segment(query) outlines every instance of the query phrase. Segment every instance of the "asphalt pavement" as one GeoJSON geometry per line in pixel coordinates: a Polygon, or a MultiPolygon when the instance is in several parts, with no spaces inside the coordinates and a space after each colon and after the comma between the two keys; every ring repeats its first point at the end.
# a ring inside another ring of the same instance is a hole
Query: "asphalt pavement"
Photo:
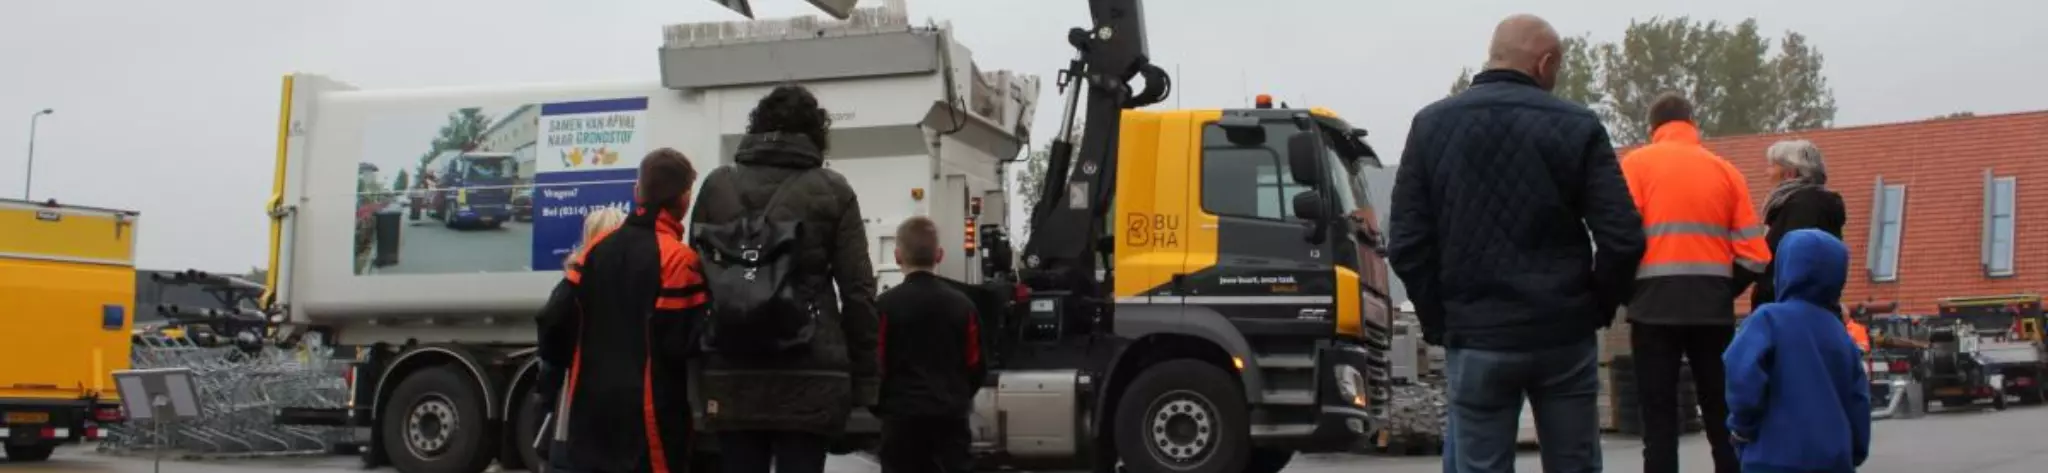
{"type": "MultiPolygon", "coordinates": [[[[2005,411],[1938,412],[1919,419],[1882,420],[1875,423],[1871,458],[1860,471],[1867,473],[2039,473],[2048,463],[2048,407],[2018,407],[2005,411]]],[[[305,457],[297,458],[199,462],[167,461],[162,464],[162,473],[338,473],[362,471],[353,457],[305,457]]],[[[1439,457],[1391,457],[1327,454],[1299,457],[1286,471],[1290,473],[1419,473],[1440,471],[1439,457]]],[[[89,447],[68,447],[49,463],[0,463],[0,473],[147,473],[153,471],[150,458],[114,457],[93,453],[89,447]]],[[[1604,442],[1606,471],[1623,472],[1640,471],[1641,443],[1631,438],[1610,437],[1604,442]]],[[[1704,437],[1696,434],[1683,439],[1681,453],[1685,471],[1712,472],[1704,437]]],[[[827,473],[874,473],[880,468],[864,457],[844,456],[831,458],[827,473]]],[[[1535,450],[1521,454],[1516,471],[1542,472],[1535,450]]]]}
{"type": "Polygon", "coordinates": [[[401,228],[399,260],[397,264],[377,269],[376,274],[432,274],[528,271],[531,265],[532,222],[506,222],[499,228],[450,229],[441,222],[422,215],[419,221],[406,221],[401,228]]]}

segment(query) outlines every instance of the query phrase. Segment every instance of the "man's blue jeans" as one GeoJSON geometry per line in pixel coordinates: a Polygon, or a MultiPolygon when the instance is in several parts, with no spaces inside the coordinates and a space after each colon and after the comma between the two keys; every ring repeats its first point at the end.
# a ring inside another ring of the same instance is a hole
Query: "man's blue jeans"
{"type": "Polygon", "coordinates": [[[1602,471],[1597,402],[1599,387],[1597,371],[1598,348],[1590,334],[1583,342],[1531,352],[1511,352],[1456,348],[1447,350],[1446,357],[1450,409],[1445,452],[1445,473],[1504,473],[1513,471],[1521,410],[1525,397],[1534,411],[1544,472],[1553,473],[1590,473],[1602,471]]]}

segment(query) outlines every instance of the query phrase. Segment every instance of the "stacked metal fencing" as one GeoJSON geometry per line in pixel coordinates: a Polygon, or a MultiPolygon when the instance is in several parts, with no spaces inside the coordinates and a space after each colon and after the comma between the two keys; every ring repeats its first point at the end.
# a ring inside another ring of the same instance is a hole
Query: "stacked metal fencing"
{"type": "Polygon", "coordinates": [[[346,401],[346,383],[343,376],[344,364],[332,360],[332,349],[309,343],[286,349],[271,344],[235,346],[231,343],[213,347],[201,346],[184,337],[142,336],[137,336],[131,361],[135,369],[184,367],[192,370],[202,414],[198,419],[165,421],[160,432],[154,421],[133,419],[111,426],[99,447],[102,452],[115,453],[146,451],[162,446],[167,450],[190,454],[264,455],[324,452],[351,439],[347,428],[278,426],[272,420],[281,407],[342,407],[346,401]]]}

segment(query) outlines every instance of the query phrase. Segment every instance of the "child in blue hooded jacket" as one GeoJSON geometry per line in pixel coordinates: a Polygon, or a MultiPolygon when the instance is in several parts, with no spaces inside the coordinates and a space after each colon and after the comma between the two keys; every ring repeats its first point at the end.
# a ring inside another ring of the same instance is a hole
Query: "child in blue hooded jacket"
{"type": "Polygon", "coordinates": [[[1853,472],[1867,458],[1871,424],[1869,387],[1860,351],[1847,333],[1840,315],[1826,308],[1839,300],[1847,274],[1847,247],[1838,239],[1820,230],[1802,229],[1785,235],[1775,256],[1776,302],[1762,305],[1745,320],[1723,356],[1727,374],[1728,427],[1733,434],[1745,473],[1820,473],[1853,472]]]}

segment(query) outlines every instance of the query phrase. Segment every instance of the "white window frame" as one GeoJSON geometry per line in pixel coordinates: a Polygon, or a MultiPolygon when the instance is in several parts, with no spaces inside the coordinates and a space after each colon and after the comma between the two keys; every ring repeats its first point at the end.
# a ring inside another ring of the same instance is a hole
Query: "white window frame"
{"type": "Polygon", "coordinates": [[[1985,172],[1984,201],[1984,211],[1981,230],[1982,240],[1981,264],[1985,277],[1998,278],[2010,277],[2016,275],[2015,258],[2017,179],[2013,176],[1996,176],[1988,168],[1985,172]],[[2006,191],[2004,196],[1998,195],[2001,187],[2006,191]],[[1997,224],[2002,221],[2006,224],[2002,228],[1997,224]]]}
{"type": "Polygon", "coordinates": [[[1908,196],[1905,184],[1887,184],[1880,175],[1874,188],[1870,234],[1866,269],[1870,280],[1874,282],[1894,282],[1898,280],[1900,265],[1899,257],[1903,243],[1903,229],[1905,222],[1905,209],[1908,196]],[[1897,202],[1890,201],[1889,194],[1894,190],[1898,192],[1897,202]]]}

